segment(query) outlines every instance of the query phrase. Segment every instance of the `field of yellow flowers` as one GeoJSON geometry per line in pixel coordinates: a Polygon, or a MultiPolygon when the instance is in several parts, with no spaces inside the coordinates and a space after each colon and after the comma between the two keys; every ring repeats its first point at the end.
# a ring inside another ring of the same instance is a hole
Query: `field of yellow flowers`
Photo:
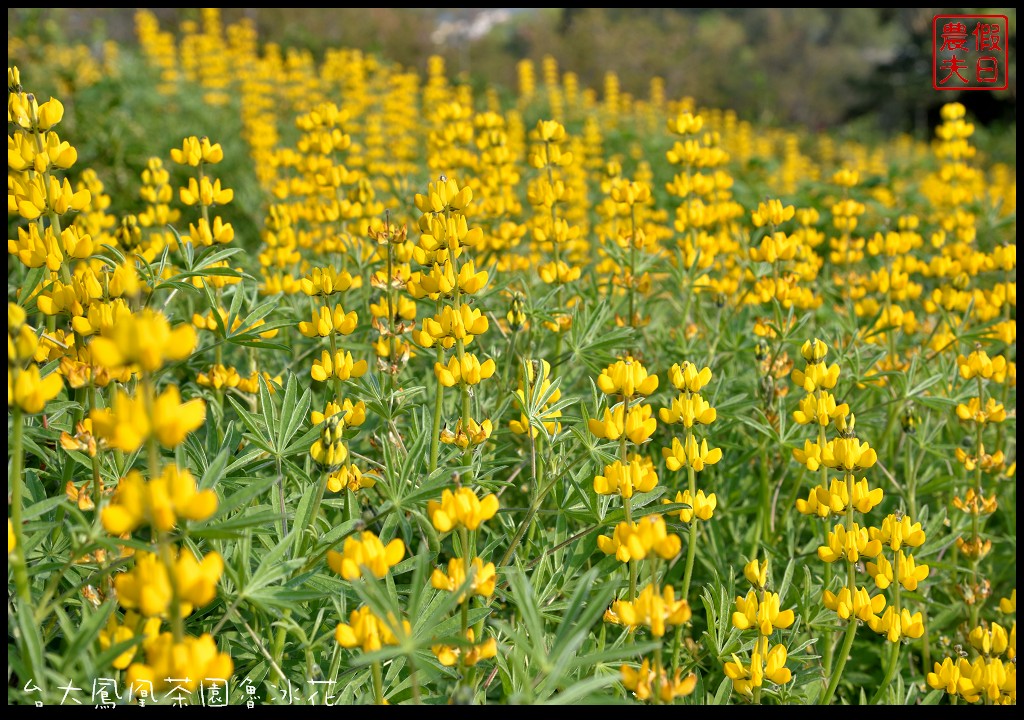
{"type": "Polygon", "coordinates": [[[755,127],[731,113],[668,97],[658,77],[644,99],[620,93],[613,73],[595,90],[553,63],[521,63],[516,93],[471,89],[434,57],[425,75],[350,49],[312,54],[261,42],[249,24],[224,25],[216,10],[169,30],[144,10],[137,15],[138,48],[53,46],[9,34],[8,101],[8,704],[300,704],[591,703],[704,704],[1015,704],[1016,596],[1016,169],[982,156],[963,105],[948,103],[929,143],[900,138],[869,146],[827,135],[755,127]]]}

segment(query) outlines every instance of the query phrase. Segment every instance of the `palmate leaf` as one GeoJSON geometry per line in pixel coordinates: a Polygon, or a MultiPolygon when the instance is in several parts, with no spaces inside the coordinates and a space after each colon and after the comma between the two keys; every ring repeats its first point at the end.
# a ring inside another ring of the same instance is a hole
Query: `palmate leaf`
{"type": "Polygon", "coordinates": [[[545,604],[544,597],[535,594],[531,581],[521,570],[511,568],[506,571],[515,605],[523,614],[522,623],[514,625],[498,619],[495,624],[507,640],[510,653],[499,653],[498,662],[507,696],[518,697],[520,701],[534,703],[605,702],[617,699],[612,695],[601,695],[598,690],[615,686],[621,678],[618,668],[622,662],[634,660],[658,646],[657,642],[639,642],[629,645],[622,642],[613,647],[601,648],[595,638],[595,627],[600,627],[601,618],[614,591],[614,586],[596,581],[600,572],[596,567],[578,577],[572,596],[558,615],[553,637],[536,608],[545,604]]]}

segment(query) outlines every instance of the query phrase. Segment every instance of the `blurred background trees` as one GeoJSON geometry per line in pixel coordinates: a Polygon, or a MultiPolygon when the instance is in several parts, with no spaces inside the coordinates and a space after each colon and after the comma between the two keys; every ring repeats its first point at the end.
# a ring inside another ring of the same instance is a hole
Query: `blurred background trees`
{"type": "MultiPolygon", "coordinates": [[[[528,57],[539,63],[546,54],[557,59],[559,70],[576,72],[582,87],[594,87],[600,95],[606,71],[616,71],[622,92],[646,98],[651,76],[663,77],[668,98],[690,96],[700,105],[734,109],[742,119],[771,124],[800,124],[819,130],[853,122],[866,129],[909,133],[926,138],[939,106],[954,99],[964,103],[979,124],[1016,127],[1015,8],[479,8],[227,8],[222,11],[226,23],[247,15],[256,25],[262,40],[319,51],[329,47],[357,47],[410,67],[424,69],[428,55],[443,54],[450,70],[476,84],[493,83],[515,88],[517,60],[528,57]],[[1009,16],[1010,87],[1003,92],[936,92],[931,85],[932,17],[938,13],[1005,14],[1009,16]]],[[[134,38],[133,9],[101,8],[8,8],[9,33],[36,33],[98,44],[108,38],[130,43],[134,38]]],[[[153,8],[168,30],[197,15],[197,8],[153,8]]]]}

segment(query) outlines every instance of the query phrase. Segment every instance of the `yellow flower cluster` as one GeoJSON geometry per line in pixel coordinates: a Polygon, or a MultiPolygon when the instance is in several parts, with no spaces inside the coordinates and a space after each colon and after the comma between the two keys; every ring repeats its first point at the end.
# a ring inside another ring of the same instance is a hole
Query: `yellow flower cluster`
{"type": "Polygon", "coordinates": [[[760,692],[765,679],[780,686],[790,682],[793,673],[785,666],[789,655],[783,643],[770,644],[770,638],[775,630],[789,628],[796,621],[793,610],[780,610],[781,602],[779,594],[768,591],[768,560],[759,563],[756,558],[744,565],[744,575],[753,587],[745,596],[737,596],[735,600],[736,611],[732,615],[732,625],[741,631],[752,629],[757,630],[757,637],[751,650],[750,662],[746,663],[733,652],[732,659],[724,664],[724,673],[732,681],[734,691],[748,697],[760,692]]]}
{"type": "Polygon", "coordinates": [[[668,407],[660,409],[659,416],[663,423],[682,425],[685,438],[673,437],[670,447],[662,448],[662,454],[668,469],[674,472],[687,467],[688,487],[676,495],[674,502],[689,506],[678,511],[679,518],[688,524],[695,518],[704,521],[710,520],[717,505],[717,496],[713,493],[708,494],[696,488],[695,474],[720,461],[722,457],[721,448],[709,448],[707,438],[697,439],[695,427],[701,425],[709,425],[717,419],[717,412],[699,392],[711,381],[712,373],[709,367],[699,368],[688,360],[680,364],[674,364],[669,371],[669,380],[679,392],[668,407]]]}
{"type": "Polygon", "coordinates": [[[132,470],[119,483],[110,504],[102,510],[101,517],[104,528],[114,536],[134,531],[143,524],[149,524],[159,532],[168,532],[178,524],[179,518],[194,521],[202,521],[213,515],[218,505],[217,493],[211,489],[197,490],[196,481],[187,469],[180,469],[174,465],[169,465],[164,468],[162,475],[147,482],[138,471],[132,470]]]}
{"type": "Polygon", "coordinates": [[[385,577],[391,567],[401,561],[405,554],[405,543],[399,538],[392,539],[386,546],[372,531],[363,531],[358,539],[352,536],[346,538],[341,554],[331,549],[327,554],[327,565],[346,580],[354,580],[360,578],[367,571],[378,579],[385,577]]]}

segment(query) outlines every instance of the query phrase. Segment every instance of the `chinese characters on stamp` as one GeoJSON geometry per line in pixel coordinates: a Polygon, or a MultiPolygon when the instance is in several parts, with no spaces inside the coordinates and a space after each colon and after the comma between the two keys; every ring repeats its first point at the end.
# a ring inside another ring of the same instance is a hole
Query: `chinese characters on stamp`
{"type": "Polygon", "coordinates": [[[1004,15],[936,15],[933,19],[933,87],[937,90],[1002,90],[1008,88],[1008,17],[1004,15]]]}

